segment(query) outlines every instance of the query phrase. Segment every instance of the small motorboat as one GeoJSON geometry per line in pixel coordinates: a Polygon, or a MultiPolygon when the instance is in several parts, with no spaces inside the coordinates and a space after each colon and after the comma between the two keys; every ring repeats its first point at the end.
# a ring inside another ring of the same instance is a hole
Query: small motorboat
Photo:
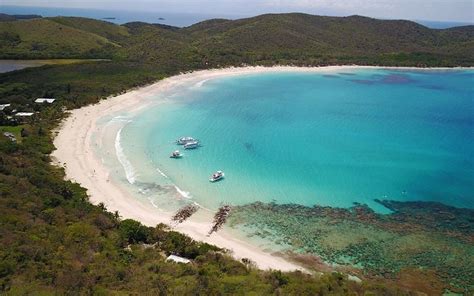
{"type": "Polygon", "coordinates": [[[189,142],[185,144],[184,145],[184,149],[194,149],[198,147],[199,147],[199,142],[197,141],[193,141],[189,142]]]}
{"type": "Polygon", "coordinates": [[[211,182],[215,182],[223,179],[224,177],[224,173],[222,171],[218,171],[212,175],[209,180],[211,182]]]}
{"type": "Polygon", "coordinates": [[[191,142],[195,142],[196,140],[194,138],[190,137],[183,137],[179,139],[175,142],[179,145],[184,145],[191,142]]]}
{"type": "Polygon", "coordinates": [[[177,150],[173,152],[170,156],[170,158],[181,158],[182,156],[182,155],[179,150],[177,150]]]}

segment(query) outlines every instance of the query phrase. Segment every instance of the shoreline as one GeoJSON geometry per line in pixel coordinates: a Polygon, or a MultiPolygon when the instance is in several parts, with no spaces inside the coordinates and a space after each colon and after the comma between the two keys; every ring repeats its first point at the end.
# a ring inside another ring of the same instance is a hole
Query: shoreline
{"type": "MultiPolygon", "coordinates": [[[[358,69],[394,69],[427,71],[434,70],[460,70],[473,68],[427,68],[403,67],[349,66],[308,67],[298,67],[279,66],[275,67],[257,67],[229,68],[189,72],[163,79],[153,84],[132,90],[118,96],[110,97],[95,104],[70,111],[71,115],[58,127],[58,133],[54,140],[55,150],[51,156],[56,164],[64,167],[67,179],[77,182],[88,190],[89,200],[92,204],[104,203],[109,211],[118,211],[123,219],[131,218],[139,221],[148,226],[154,226],[159,223],[170,224],[171,213],[155,208],[149,203],[145,203],[137,199],[118,184],[110,180],[111,169],[105,166],[102,160],[94,153],[94,149],[105,136],[105,128],[101,127],[97,123],[100,119],[126,110],[133,113],[141,110],[152,102],[146,99],[156,94],[183,85],[197,85],[211,79],[228,76],[276,72],[333,72],[358,69]],[[92,137],[97,134],[97,138],[92,137]]],[[[232,251],[233,256],[239,259],[248,258],[256,263],[260,269],[279,269],[285,271],[298,270],[305,270],[301,266],[266,252],[260,247],[239,239],[224,229],[208,237],[206,232],[211,228],[212,214],[199,211],[196,215],[172,229],[188,235],[195,240],[206,242],[232,251]]]]}

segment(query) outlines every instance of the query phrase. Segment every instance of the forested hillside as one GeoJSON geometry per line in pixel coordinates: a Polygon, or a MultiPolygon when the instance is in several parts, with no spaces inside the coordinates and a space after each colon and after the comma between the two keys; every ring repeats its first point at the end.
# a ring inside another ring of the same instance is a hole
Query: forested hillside
{"type": "Polygon", "coordinates": [[[326,17],[294,13],[294,14],[265,15],[241,20],[227,20],[219,19],[206,21],[184,28],[138,23],[130,23],[121,26],[102,21],[73,17],[59,17],[7,22],[0,23],[0,38],[3,42],[0,48],[0,58],[77,58],[84,57],[125,59],[138,61],[142,63],[185,63],[203,67],[228,65],[237,63],[258,64],[299,64],[316,65],[354,63],[364,64],[436,66],[472,65],[474,61],[474,26],[460,27],[442,30],[431,29],[410,21],[396,20],[379,20],[360,16],[340,17],[326,17]]]}

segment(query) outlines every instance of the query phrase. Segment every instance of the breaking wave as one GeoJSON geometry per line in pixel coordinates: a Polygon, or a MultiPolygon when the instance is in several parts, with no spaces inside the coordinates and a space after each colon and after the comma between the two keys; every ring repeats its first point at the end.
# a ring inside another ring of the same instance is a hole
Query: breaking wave
{"type": "Polygon", "coordinates": [[[118,132],[116,136],[115,143],[116,156],[123,168],[125,172],[125,175],[127,180],[130,184],[134,184],[136,181],[136,172],[134,168],[126,156],[121,145],[121,134],[123,127],[118,131],[118,132]]]}
{"type": "Polygon", "coordinates": [[[163,177],[167,178],[169,177],[158,168],[156,169],[163,177]]]}
{"type": "Polygon", "coordinates": [[[178,186],[174,185],[173,185],[178,193],[183,197],[187,199],[191,199],[192,198],[190,192],[188,192],[181,190],[178,186]]]}
{"type": "Polygon", "coordinates": [[[205,79],[203,80],[202,80],[194,84],[194,88],[195,87],[199,88],[203,86],[204,84],[205,83],[211,79],[205,79]]]}

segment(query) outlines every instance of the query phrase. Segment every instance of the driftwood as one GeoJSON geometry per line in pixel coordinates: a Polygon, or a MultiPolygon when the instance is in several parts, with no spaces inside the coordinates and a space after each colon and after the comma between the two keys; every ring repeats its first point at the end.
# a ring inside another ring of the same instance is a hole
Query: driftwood
{"type": "Polygon", "coordinates": [[[173,216],[171,220],[177,224],[181,223],[183,222],[194,214],[199,209],[198,206],[197,206],[193,204],[188,204],[177,211],[175,215],[173,216]]]}
{"type": "Polygon", "coordinates": [[[213,232],[217,232],[225,223],[230,213],[231,209],[232,208],[228,205],[223,205],[225,206],[220,207],[214,216],[213,226],[212,227],[208,234],[210,236],[213,232]]]}

